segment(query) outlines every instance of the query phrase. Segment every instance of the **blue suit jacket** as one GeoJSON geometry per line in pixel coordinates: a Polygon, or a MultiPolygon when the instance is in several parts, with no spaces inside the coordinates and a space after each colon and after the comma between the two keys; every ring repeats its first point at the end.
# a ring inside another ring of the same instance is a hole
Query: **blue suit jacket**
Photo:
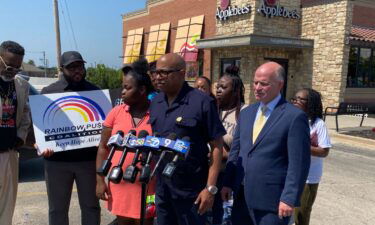
{"type": "Polygon", "coordinates": [[[300,196],[307,178],[310,164],[310,138],[308,120],[304,112],[292,105],[281,99],[272,112],[254,144],[252,139],[253,127],[259,103],[253,104],[241,111],[229,156],[225,173],[224,186],[231,187],[236,193],[243,180],[244,184],[244,192],[247,206],[252,209],[271,211],[277,212],[280,201],[292,206],[300,206],[300,196]]]}

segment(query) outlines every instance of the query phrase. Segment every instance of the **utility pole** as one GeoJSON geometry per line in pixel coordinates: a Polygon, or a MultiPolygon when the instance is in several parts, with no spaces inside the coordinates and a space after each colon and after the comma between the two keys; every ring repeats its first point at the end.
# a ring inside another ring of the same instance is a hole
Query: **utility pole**
{"type": "Polygon", "coordinates": [[[43,61],[44,67],[45,77],[47,77],[47,65],[46,52],[45,51],[41,52],[43,53],[43,61]]]}
{"type": "Polygon", "coordinates": [[[55,25],[56,40],[57,58],[57,68],[58,76],[59,76],[61,71],[60,70],[61,64],[60,66],[61,50],[61,45],[60,34],[59,17],[58,2],[57,0],[53,0],[54,5],[54,9],[55,25]]]}

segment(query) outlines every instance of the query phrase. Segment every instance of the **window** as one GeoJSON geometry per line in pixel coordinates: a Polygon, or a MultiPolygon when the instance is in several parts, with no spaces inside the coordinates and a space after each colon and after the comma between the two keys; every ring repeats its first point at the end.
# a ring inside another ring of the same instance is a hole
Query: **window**
{"type": "Polygon", "coordinates": [[[234,65],[238,67],[239,69],[239,75],[240,73],[240,68],[241,70],[240,65],[241,59],[239,58],[224,58],[226,59],[221,59],[220,78],[223,74],[224,74],[227,67],[234,65]]]}
{"type": "Polygon", "coordinates": [[[355,47],[351,47],[350,51],[349,60],[348,70],[347,83],[347,87],[358,88],[375,88],[375,49],[367,48],[355,47]]]}

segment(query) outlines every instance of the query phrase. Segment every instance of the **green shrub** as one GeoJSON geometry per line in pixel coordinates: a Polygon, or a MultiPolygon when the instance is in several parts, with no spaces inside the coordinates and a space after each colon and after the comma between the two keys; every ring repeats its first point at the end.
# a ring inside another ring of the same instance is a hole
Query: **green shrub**
{"type": "Polygon", "coordinates": [[[123,75],[121,70],[119,69],[115,69],[107,67],[103,64],[98,64],[95,68],[91,67],[87,68],[87,74],[86,79],[91,82],[98,86],[102,89],[111,89],[120,88],[122,85],[122,77],[123,75]]]}

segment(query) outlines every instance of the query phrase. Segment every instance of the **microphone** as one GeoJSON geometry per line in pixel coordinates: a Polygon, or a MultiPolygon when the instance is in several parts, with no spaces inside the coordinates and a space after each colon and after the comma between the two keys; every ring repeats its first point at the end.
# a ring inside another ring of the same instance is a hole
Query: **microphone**
{"type": "Polygon", "coordinates": [[[177,138],[177,135],[174,133],[170,133],[167,137],[162,139],[161,148],[162,152],[159,159],[156,164],[155,167],[152,172],[150,176],[150,180],[153,177],[159,166],[161,162],[165,156],[167,152],[167,150],[170,150],[172,145],[177,138]]]}
{"type": "Polygon", "coordinates": [[[147,154],[144,155],[145,161],[142,161],[142,167],[140,172],[139,181],[139,182],[148,184],[150,178],[151,170],[150,164],[153,156],[152,145],[153,147],[154,148],[159,149],[159,143],[158,145],[159,140],[158,138],[160,135],[156,132],[155,131],[154,137],[146,138],[145,146],[148,151],[147,150],[147,154]],[[155,143],[153,146],[152,143],[155,143]]]}
{"type": "Polygon", "coordinates": [[[120,183],[123,174],[122,167],[124,161],[128,152],[128,148],[126,145],[131,137],[136,135],[136,131],[134,130],[130,130],[123,142],[123,151],[120,159],[117,166],[113,167],[109,176],[108,179],[109,180],[112,182],[117,184],[120,183]]]}
{"type": "MultiPolygon", "coordinates": [[[[172,178],[173,175],[177,167],[177,161],[179,160],[180,156],[181,155],[185,156],[187,155],[187,151],[185,152],[181,151],[180,152],[178,148],[183,149],[185,148],[180,146],[187,146],[183,144],[190,141],[190,138],[186,136],[181,140],[184,142],[180,142],[180,145],[178,146],[174,146],[175,153],[174,153],[175,155],[172,161],[166,165],[162,173],[162,175],[168,178],[172,178]]],[[[178,145],[178,141],[176,141],[176,145],[178,145]]]]}
{"type": "MultiPolygon", "coordinates": [[[[126,168],[123,178],[123,179],[132,183],[134,183],[135,182],[138,171],[138,169],[136,166],[136,164],[138,161],[139,156],[141,152],[140,147],[137,147],[135,153],[132,163],[126,168]]],[[[144,144],[144,140],[148,135],[148,132],[142,129],[138,135],[138,140],[141,139],[143,139],[143,141],[142,141],[144,144]]]]}
{"type": "Polygon", "coordinates": [[[121,147],[122,141],[123,143],[124,132],[120,130],[114,135],[109,138],[107,145],[109,147],[111,147],[110,152],[106,160],[103,160],[101,167],[97,170],[97,174],[101,176],[105,176],[107,175],[112,164],[111,162],[114,154],[115,153],[115,149],[121,147]]]}

